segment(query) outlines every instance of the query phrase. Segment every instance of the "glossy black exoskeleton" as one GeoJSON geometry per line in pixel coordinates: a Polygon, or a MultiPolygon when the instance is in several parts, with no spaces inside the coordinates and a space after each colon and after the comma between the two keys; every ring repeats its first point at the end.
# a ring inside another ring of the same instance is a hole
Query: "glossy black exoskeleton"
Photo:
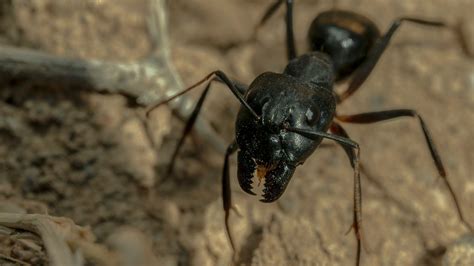
{"type": "Polygon", "coordinates": [[[297,166],[303,163],[313,152],[322,141],[322,136],[310,139],[302,135],[286,130],[286,128],[296,128],[321,132],[327,132],[335,116],[336,101],[332,89],[333,85],[332,66],[329,57],[322,53],[314,52],[306,54],[291,61],[282,74],[267,72],[260,75],[251,83],[245,97],[249,105],[257,114],[259,118],[255,117],[245,108],[241,108],[238,114],[236,122],[236,140],[239,148],[238,157],[238,178],[241,188],[248,193],[252,194],[252,179],[256,171],[260,178],[265,178],[262,202],[271,202],[279,198],[283,193],[297,166]]]}
{"type": "Polygon", "coordinates": [[[344,79],[350,75],[367,57],[369,51],[373,46],[378,38],[380,38],[380,33],[377,27],[368,18],[352,12],[340,10],[331,10],[319,14],[313,21],[310,27],[308,34],[309,45],[312,51],[320,51],[329,55],[332,59],[336,82],[337,81],[344,79]]]}
{"type": "Polygon", "coordinates": [[[168,102],[205,82],[210,80],[185,126],[184,132],[172,156],[169,172],[172,168],[179,150],[197,118],[212,81],[216,80],[225,84],[240,102],[241,106],[236,121],[236,130],[235,139],[228,147],[225,155],[222,180],[223,205],[225,213],[225,225],[232,247],[234,247],[228,224],[229,213],[232,206],[229,173],[229,156],[238,150],[238,180],[242,189],[252,195],[254,176],[264,180],[263,202],[271,202],[276,200],[282,195],[293,175],[297,166],[302,164],[314,151],[324,138],[336,141],[346,152],[354,171],[354,193],[353,226],[357,240],[357,252],[356,265],[360,264],[361,242],[361,192],[359,162],[360,149],[358,144],[351,140],[339,122],[356,123],[373,123],[405,116],[417,118],[438,172],[446,185],[454,202],[460,220],[472,231],[472,227],[465,220],[454,192],[449,182],[442,162],[425,122],[416,111],[409,109],[399,109],[364,113],[352,115],[336,114],[336,106],[355,92],[370,74],[396,31],[403,21],[429,26],[441,27],[446,25],[440,22],[404,17],[395,20],[387,32],[382,35],[374,24],[365,17],[348,11],[332,10],[319,14],[313,21],[309,30],[308,40],[312,51],[297,57],[294,40],[292,18],[293,0],[278,0],[270,6],[260,22],[259,27],[267,21],[282,3],[286,3],[286,38],[289,63],[282,73],[267,72],[258,76],[248,87],[231,80],[221,71],[214,71],[194,85],[155,106],[168,102]],[[350,77],[348,88],[340,94],[333,90],[335,82],[340,81],[350,77]]]}

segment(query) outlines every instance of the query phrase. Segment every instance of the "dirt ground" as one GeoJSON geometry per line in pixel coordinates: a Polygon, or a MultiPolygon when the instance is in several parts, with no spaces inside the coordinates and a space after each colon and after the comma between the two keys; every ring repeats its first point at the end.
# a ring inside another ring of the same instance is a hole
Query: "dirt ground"
{"type": "MultiPolygon", "coordinates": [[[[164,110],[160,121],[162,138],[157,152],[150,144],[139,116],[144,112],[122,96],[59,88],[39,87],[20,81],[10,81],[0,86],[0,212],[46,213],[70,218],[78,225],[90,227],[98,242],[109,247],[123,231],[138,230],[146,241],[150,241],[159,265],[230,265],[233,255],[224,230],[220,185],[223,156],[196,136],[188,139],[170,178],[163,182],[163,174],[184,123],[164,110]]],[[[474,265],[474,237],[459,220],[446,188],[437,173],[416,120],[407,118],[375,125],[345,125],[351,137],[360,144],[362,160],[376,182],[363,178],[363,220],[365,248],[362,255],[362,265],[474,265]]],[[[363,88],[339,108],[338,112],[348,114],[398,108],[414,108],[425,119],[436,143],[467,220],[474,225],[474,58],[466,56],[452,31],[404,24],[363,88]]],[[[232,229],[238,248],[235,265],[353,265],[356,251],[354,235],[344,235],[352,221],[352,171],[343,151],[335,147],[317,150],[306,163],[298,168],[284,195],[276,203],[265,204],[241,191],[236,181],[236,157],[232,157],[231,177],[234,200],[241,214],[231,213],[232,229]]],[[[72,1],[37,0],[0,1],[0,44],[29,48],[69,57],[127,61],[138,60],[147,56],[151,46],[146,27],[147,1],[108,0],[72,1]]],[[[185,84],[193,84],[211,71],[220,69],[241,82],[250,83],[256,75],[265,71],[282,71],[286,62],[282,11],[259,31],[256,42],[246,42],[270,0],[174,0],[169,2],[170,36],[173,60],[185,84]]],[[[445,1],[345,0],[298,0],[295,5],[295,27],[299,53],[306,51],[306,30],[317,13],[335,6],[367,15],[384,31],[395,18],[408,15],[443,20],[449,23],[463,22],[469,49],[474,52],[474,2],[470,0],[445,1]]],[[[231,142],[238,103],[224,87],[217,85],[211,92],[203,113],[226,142],[231,142]]],[[[37,246],[33,248],[13,236],[15,232],[0,228],[0,265],[16,265],[4,255],[32,265],[49,265],[40,240],[31,235],[37,246]]]]}

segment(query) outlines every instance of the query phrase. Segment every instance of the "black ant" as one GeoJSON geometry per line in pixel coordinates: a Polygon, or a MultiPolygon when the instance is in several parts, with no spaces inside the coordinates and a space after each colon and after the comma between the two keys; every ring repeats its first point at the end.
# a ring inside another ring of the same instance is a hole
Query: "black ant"
{"type": "Polygon", "coordinates": [[[247,193],[255,195],[252,191],[253,175],[265,180],[264,185],[262,202],[273,202],[283,194],[297,166],[301,165],[318,147],[324,138],[334,140],[345,150],[354,171],[354,188],[353,227],[357,241],[356,265],[360,264],[361,244],[361,212],[362,208],[360,174],[360,149],[358,144],[351,139],[339,122],[356,123],[373,123],[405,116],[417,118],[423,131],[425,139],[438,172],[446,185],[453,200],[460,220],[472,231],[472,227],[465,220],[457,198],[447,178],[447,174],[429,131],[423,119],[416,111],[409,109],[401,109],[346,115],[337,114],[335,107],[357,91],[372,71],[396,31],[403,22],[407,22],[434,27],[443,27],[448,26],[442,22],[409,17],[403,17],[395,20],[387,32],[381,35],[376,25],[366,17],[349,11],[333,10],[320,13],[312,22],[308,35],[311,51],[297,57],[294,40],[292,20],[293,0],[278,0],[267,9],[258,27],[264,24],[275,12],[282,3],[286,2],[286,34],[288,58],[289,62],[282,73],[267,72],[260,75],[248,86],[233,81],[224,73],[218,70],[211,73],[199,82],[151,108],[148,113],[157,106],[170,101],[205,82],[209,81],[190,117],[173,155],[168,173],[172,170],[178,152],[198,116],[212,81],[218,81],[224,83],[241,103],[241,107],[237,116],[235,140],[229,145],[225,154],[222,178],[223,205],[225,213],[225,224],[232,248],[235,250],[229,227],[229,212],[232,207],[229,174],[229,156],[238,150],[238,180],[241,188],[247,193]],[[341,95],[334,91],[334,83],[343,80],[351,76],[348,87],[341,95]]]}

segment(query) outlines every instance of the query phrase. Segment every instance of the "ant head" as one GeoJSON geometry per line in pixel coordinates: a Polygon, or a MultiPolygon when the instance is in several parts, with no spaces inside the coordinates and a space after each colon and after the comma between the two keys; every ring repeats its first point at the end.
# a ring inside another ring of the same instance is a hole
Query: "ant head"
{"type": "Polygon", "coordinates": [[[259,120],[245,108],[241,108],[236,121],[236,140],[240,149],[238,157],[238,174],[239,182],[243,190],[251,194],[253,176],[264,179],[263,202],[269,202],[274,201],[282,195],[294,172],[297,165],[302,164],[320,143],[322,139],[311,140],[297,133],[286,131],[287,128],[313,129],[320,131],[326,131],[334,115],[335,104],[332,95],[324,90],[317,91],[294,78],[283,74],[269,73],[264,73],[251,84],[247,97],[247,101],[254,111],[260,116],[259,120]]]}

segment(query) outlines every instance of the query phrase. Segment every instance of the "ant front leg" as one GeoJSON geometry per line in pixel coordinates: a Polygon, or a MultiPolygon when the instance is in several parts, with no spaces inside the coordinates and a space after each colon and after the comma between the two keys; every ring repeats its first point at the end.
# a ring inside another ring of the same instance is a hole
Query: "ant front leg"
{"type": "MultiPolygon", "coordinates": [[[[383,185],[378,179],[374,177],[368,169],[363,162],[359,162],[359,167],[360,173],[364,175],[367,181],[371,183],[375,187],[383,193],[384,197],[391,201],[401,209],[408,213],[412,213],[413,211],[405,206],[401,201],[391,195],[389,191],[383,185]]],[[[334,124],[330,126],[330,131],[334,134],[347,138],[349,137],[346,131],[338,124],[334,124]]],[[[347,147],[343,145],[340,145],[344,150],[346,154],[350,159],[351,166],[354,167],[353,162],[354,150],[347,147]]],[[[321,143],[317,149],[324,148],[335,147],[330,143],[321,143]]],[[[364,246],[367,247],[366,243],[364,241],[364,246]]]]}
{"type": "Polygon", "coordinates": [[[315,139],[321,137],[330,139],[335,141],[344,148],[349,156],[350,161],[354,171],[354,190],[353,223],[351,228],[354,228],[357,243],[356,266],[360,265],[361,250],[362,244],[361,240],[362,228],[362,196],[360,174],[360,146],[349,138],[342,127],[336,123],[334,121],[331,126],[331,130],[334,134],[296,128],[286,128],[288,131],[297,133],[311,139],[315,139]]]}
{"type": "MultiPolygon", "coordinates": [[[[195,122],[210,88],[211,82],[214,81],[218,81],[225,84],[231,91],[234,95],[249,112],[258,119],[261,119],[245,100],[243,93],[248,89],[245,85],[231,81],[226,74],[218,70],[213,72],[212,72],[200,81],[190,87],[151,107],[146,113],[147,117],[151,111],[152,111],[159,106],[168,102],[195,88],[205,82],[210,80],[200,97],[189,119],[186,124],[184,131],[176,148],[173,154],[172,161],[168,171],[171,172],[173,168],[174,162],[186,136],[189,134],[195,122]]],[[[235,251],[235,247],[229,225],[229,212],[232,207],[231,198],[230,180],[229,175],[229,163],[228,161],[230,156],[237,151],[238,146],[235,140],[228,146],[225,156],[222,178],[222,190],[223,206],[225,213],[225,225],[226,229],[232,249],[235,251]]]]}
{"type": "Polygon", "coordinates": [[[233,251],[235,252],[235,246],[232,235],[230,230],[229,221],[230,209],[232,208],[231,193],[230,181],[229,172],[229,157],[238,150],[238,146],[235,140],[228,146],[225,156],[222,177],[222,192],[223,206],[225,213],[225,225],[227,234],[233,251]]]}
{"type": "MultiPolygon", "coordinates": [[[[167,170],[166,176],[168,176],[172,173],[176,159],[187,135],[190,133],[196,121],[208,92],[213,81],[217,81],[223,83],[223,81],[218,78],[213,78],[207,85],[205,89],[201,95],[194,109],[186,123],[185,127],[177,145],[172,155],[170,164],[167,170]]],[[[238,83],[234,82],[234,84],[239,93],[244,94],[247,88],[245,85],[238,83]]]]}
{"type": "Polygon", "coordinates": [[[176,159],[187,135],[190,133],[195,123],[210,88],[211,83],[214,81],[218,81],[225,84],[245,107],[254,115],[258,118],[258,116],[247,103],[243,97],[243,93],[245,92],[247,88],[245,85],[231,81],[223,72],[218,70],[213,72],[209,74],[203,79],[192,86],[161,102],[150,108],[147,112],[147,117],[150,112],[159,106],[170,101],[195,88],[208,80],[210,80],[205,89],[201,95],[194,109],[186,123],[185,127],[178,143],[172,155],[170,164],[168,167],[166,176],[169,176],[173,170],[176,159]]]}
{"type": "Polygon", "coordinates": [[[447,26],[445,23],[436,21],[431,21],[415,18],[403,17],[394,21],[388,31],[384,35],[380,37],[369,51],[367,56],[364,61],[355,71],[347,89],[337,97],[338,103],[341,103],[359,89],[362,84],[363,84],[370,74],[379,60],[381,56],[386,49],[393,35],[402,23],[404,21],[410,22],[422,25],[428,26],[439,27],[443,27],[447,26]]]}
{"type": "Polygon", "coordinates": [[[293,0],[277,0],[277,1],[268,7],[265,13],[256,28],[255,32],[266,23],[269,18],[274,15],[276,11],[284,1],[286,2],[286,7],[287,7],[285,19],[286,25],[286,34],[287,50],[288,62],[297,57],[296,47],[294,38],[293,21],[293,0]]]}
{"type": "Polygon", "coordinates": [[[176,147],[172,155],[170,163],[167,170],[165,178],[169,176],[172,172],[174,168],[175,162],[176,159],[187,135],[190,133],[195,123],[202,106],[205,99],[210,88],[211,82],[217,79],[212,79],[207,85],[205,89],[201,95],[186,124],[176,147]]]}
{"type": "MultiPolygon", "coordinates": [[[[360,264],[361,247],[362,231],[361,223],[362,225],[362,200],[361,183],[360,178],[355,180],[354,181],[354,221],[352,227],[354,228],[357,239],[357,250],[356,265],[360,264]]],[[[361,170],[361,165],[359,161],[359,155],[356,150],[348,146],[338,143],[345,151],[350,161],[352,167],[355,172],[357,167],[361,170]],[[356,162],[360,165],[357,166],[356,162]]],[[[333,122],[330,127],[330,131],[334,134],[349,139],[349,137],[347,133],[342,126],[337,123],[333,122]]]]}
{"type": "Polygon", "coordinates": [[[369,123],[374,123],[391,119],[405,116],[418,118],[421,127],[432,158],[438,171],[449,191],[450,195],[453,200],[460,220],[471,232],[474,231],[472,226],[465,219],[460,206],[459,201],[447,177],[446,171],[442,162],[438,151],[435,146],[434,142],[428,129],[423,119],[416,111],[409,109],[399,109],[397,110],[393,110],[374,112],[364,113],[353,115],[336,115],[337,119],[343,122],[364,124],[369,123]]]}

